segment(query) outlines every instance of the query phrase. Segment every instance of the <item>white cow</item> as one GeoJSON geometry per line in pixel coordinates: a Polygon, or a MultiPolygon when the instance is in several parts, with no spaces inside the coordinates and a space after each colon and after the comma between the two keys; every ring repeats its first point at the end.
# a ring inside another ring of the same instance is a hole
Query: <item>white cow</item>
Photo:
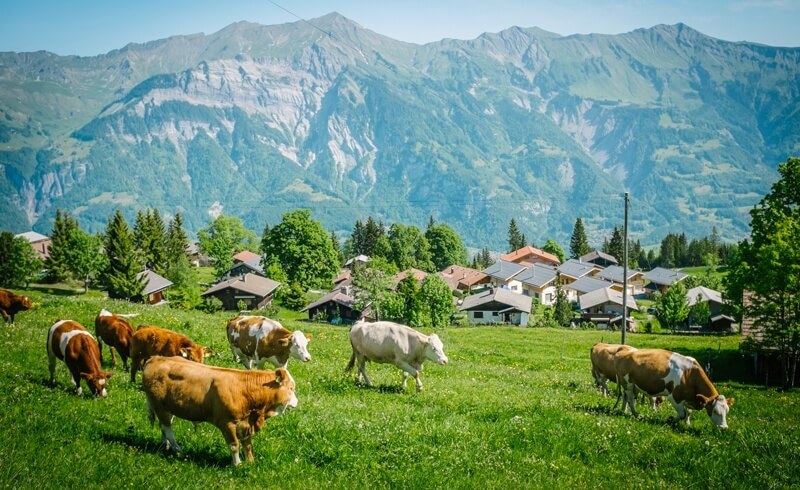
{"type": "Polygon", "coordinates": [[[352,353],[346,369],[351,371],[357,358],[359,371],[357,381],[361,376],[368,386],[373,386],[365,371],[365,364],[367,360],[379,363],[390,363],[403,370],[403,387],[405,387],[408,376],[415,376],[417,392],[422,390],[422,384],[419,373],[422,369],[423,362],[428,359],[442,365],[447,364],[448,359],[443,350],[443,344],[436,334],[427,336],[407,326],[387,321],[372,322],[358,321],[352,327],[349,333],[352,353]]]}

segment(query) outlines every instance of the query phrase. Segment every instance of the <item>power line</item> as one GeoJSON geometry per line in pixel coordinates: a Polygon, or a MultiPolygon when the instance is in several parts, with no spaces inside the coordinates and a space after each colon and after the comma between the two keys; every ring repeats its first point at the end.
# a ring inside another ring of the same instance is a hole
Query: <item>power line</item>
{"type": "Polygon", "coordinates": [[[324,33],[333,39],[333,34],[330,32],[323,29],[309,21],[303,18],[279,4],[271,0],[267,0],[268,2],[290,14],[295,17],[299,20],[306,23],[316,29],[324,33]]]}

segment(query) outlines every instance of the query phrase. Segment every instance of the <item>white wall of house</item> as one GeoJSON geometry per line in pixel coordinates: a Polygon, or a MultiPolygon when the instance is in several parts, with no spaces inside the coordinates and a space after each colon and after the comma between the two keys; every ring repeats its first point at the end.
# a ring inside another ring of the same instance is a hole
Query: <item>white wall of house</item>
{"type": "Polygon", "coordinates": [[[522,284],[520,281],[512,279],[508,281],[501,281],[496,278],[491,278],[491,284],[496,288],[504,288],[512,291],[519,294],[522,294],[522,284]]]}
{"type": "Polygon", "coordinates": [[[528,317],[526,313],[515,312],[507,314],[502,314],[495,311],[468,311],[467,316],[470,323],[478,325],[485,324],[493,324],[504,323],[507,315],[509,318],[509,323],[517,325],[527,325],[528,317]]]}
{"type": "Polygon", "coordinates": [[[533,298],[539,301],[540,304],[545,305],[551,305],[555,304],[556,298],[556,290],[555,286],[548,286],[543,289],[536,288],[528,285],[523,286],[522,294],[533,298]]]}

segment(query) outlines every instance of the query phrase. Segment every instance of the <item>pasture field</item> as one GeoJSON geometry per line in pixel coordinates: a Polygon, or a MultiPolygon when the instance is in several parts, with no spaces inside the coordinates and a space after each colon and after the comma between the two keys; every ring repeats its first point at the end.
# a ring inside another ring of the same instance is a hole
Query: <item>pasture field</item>
{"type": "Polygon", "coordinates": [[[230,313],[209,314],[148,307],[96,298],[31,292],[38,307],[17,315],[17,325],[0,325],[0,488],[415,488],[797,488],[800,484],[800,392],[783,393],[751,383],[751,361],[738,352],[738,337],[694,337],[630,334],[628,342],[636,347],[663,347],[694,356],[703,363],[711,355],[715,384],[721,393],[737,399],[728,417],[729,431],[716,431],[705,412],[694,412],[691,427],[672,427],[666,419],[675,413],[670,405],[654,411],[642,406],[638,420],[613,409],[614,399],[601,397],[590,376],[589,350],[594,341],[618,342],[620,333],[503,327],[455,328],[439,331],[450,361],[446,367],[427,363],[423,372],[424,392],[415,393],[412,382],[400,390],[401,372],[392,366],[367,364],[375,388],[355,386],[353,373],[343,372],[350,355],[347,328],[288,319],[285,326],[314,334],[308,348],[314,359],[305,365],[292,358],[288,365],[297,383],[299,408],[273,419],[254,438],[255,462],[232,468],[230,454],[217,428],[175,420],[175,434],[185,453],[179,458],[160,448],[160,429],[148,421],[145,397],[119,365],[105,400],[75,395],[63,362],[57,365],[55,386],[49,386],[45,342],[47,329],[58,319],[76,319],[92,331],[95,314],[104,307],[116,313],[139,312],[132,324],[157,324],[186,334],[217,352],[207,363],[235,368],[223,331],[230,313]]]}

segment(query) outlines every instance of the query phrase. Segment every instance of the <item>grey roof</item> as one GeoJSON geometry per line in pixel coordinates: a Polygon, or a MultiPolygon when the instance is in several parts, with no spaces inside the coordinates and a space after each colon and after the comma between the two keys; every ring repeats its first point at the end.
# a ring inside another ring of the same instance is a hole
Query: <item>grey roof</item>
{"type": "Polygon", "coordinates": [[[313,302],[302,309],[301,312],[304,312],[316,307],[332,301],[336,303],[347,307],[351,309],[355,307],[355,299],[350,295],[342,290],[347,288],[337,288],[318,299],[317,301],[313,302]]]}
{"type": "MultiPolygon", "coordinates": [[[[607,303],[613,303],[622,306],[622,292],[617,291],[610,287],[599,289],[582,295],[579,299],[581,311],[595,306],[607,303]]],[[[638,311],[638,307],[633,297],[629,295],[627,297],[627,304],[629,309],[636,310],[638,311]]]]}
{"type": "Polygon", "coordinates": [[[713,302],[723,304],[722,293],[702,286],[698,286],[686,292],[687,305],[692,306],[697,303],[698,296],[700,296],[701,302],[713,302]]]}
{"type": "MultiPolygon", "coordinates": [[[[617,265],[609,266],[597,273],[595,277],[603,278],[604,279],[621,284],[623,283],[624,269],[622,266],[617,265]]],[[[641,274],[641,271],[636,269],[628,269],[628,280],[631,280],[634,275],[641,274]]]]}
{"type": "Polygon", "coordinates": [[[531,307],[531,297],[522,295],[503,288],[490,288],[478,294],[472,295],[465,298],[459,308],[459,310],[467,310],[480,309],[479,307],[488,303],[496,302],[526,313],[530,313],[531,307]]]}
{"type": "Polygon", "coordinates": [[[556,269],[542,264],[536,263],[514,277],[524,284],[542,288],[556,279],[556,269]]]}
{"type": "Polygon", "coordinates": [[[486,275],[505,281],[510,279],[521,272],[526,269],[526,266],[511,262],[501,260],[481,271],[486,275]]]}
{"type": "Polygon", "coordinates": [[[594,264],[589,262],[583,262],[577,259],[570,259],[558,267],[558,271],[562,274],[578,279],[590,273],[598,267],[594,264]]]}
{"type": "Polygon", "coordinates": [[[145,278],[145,287],[142,293],[143,297],[163,290],[172,285],[172,282],[151,270],[145,270],[137,274],[137,279],[145,278]]]}
{"type": "Polygon", "coordinates": [[[246,274],[217,283],[201,294],[201,296],[206,296],[225,289],[230,288],[262,297],[266,297],[281,286],[279,282],[251,273],[246,274]]]}
{"type": "Polygon", "coordinates": [[[584,262],[590,262],[598,259],[602,259],[609,262],[616,264],[618,263],[617,259],[611,255],[610,255],[598,250],[593,251],[588,253],[580,257],[580,260],[584,262]]]}
{"type": "Polygon", "coordinates": [[[686,278],[688,274],[675,270],[658,267],[646,273],[643,278],[653,283],[661,285],[669,286],[678,282],[686,278]]]}
{"type": "Polygon", "coordinates": [[[23,237],[31,243],[33,243],[45,240],[49,240],[50,238],[37,232],[33,231],[29,231],[15,235],[15,237],[23,237]]]}
{"type": "Polygon", "coordinates": [[[370,258],[367,256],[362,254],[355,257],[348,259],[345,263],[345,267],[349,266],[350,265],[355,262],[365,263],[369,262],[370,258]]]}
{"type": "Polygon", "coordinates": [[[590,293],[589,292],[608,287],[612,285],[610,282],[592,277],[587,276],[565,286],[563,287],[566,289],[570,289],[574,290],[580,294],[590,293]]]}

